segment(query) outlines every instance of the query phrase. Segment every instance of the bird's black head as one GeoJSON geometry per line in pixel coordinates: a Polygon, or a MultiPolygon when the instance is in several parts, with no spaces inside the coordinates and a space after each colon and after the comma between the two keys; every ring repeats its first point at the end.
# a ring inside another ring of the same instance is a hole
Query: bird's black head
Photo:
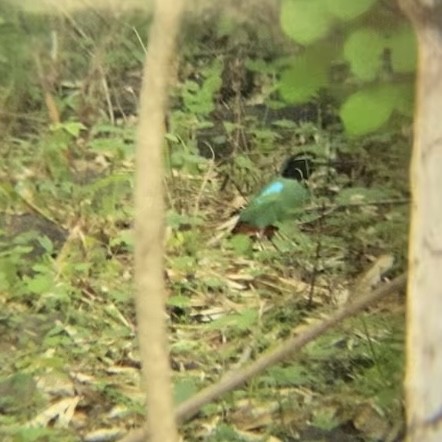
{"type": "Polygon", "coordinates": [[[308,179],[312,174],[314,170],[314,161],[315,155],[308,153],[299,153],[288,158],[283,164],[281,168],[281,176],[284,178],[293,179],[297,181],[304,181],[308,179]]]}

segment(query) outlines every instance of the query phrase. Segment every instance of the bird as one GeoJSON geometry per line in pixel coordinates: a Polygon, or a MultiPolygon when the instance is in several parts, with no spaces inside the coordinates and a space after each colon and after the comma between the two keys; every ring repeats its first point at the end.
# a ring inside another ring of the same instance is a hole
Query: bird
{"type": "Polygon", "coordinates": [[[280,174],[269,183],[262,188],[250,201],[244,209],[240,212],[238,221],[232,230],[233,234],[243,233],[249,235],[262,233],[266,238],[272,238],[275,233],[278,229],[277,224],[289,219],[294,219],[311,199],[311,192],[306,182],[313,172],[314,164],[314,155],[310,153],[299,153],[288,158],[283,164],[280,170],[280,174]]]}

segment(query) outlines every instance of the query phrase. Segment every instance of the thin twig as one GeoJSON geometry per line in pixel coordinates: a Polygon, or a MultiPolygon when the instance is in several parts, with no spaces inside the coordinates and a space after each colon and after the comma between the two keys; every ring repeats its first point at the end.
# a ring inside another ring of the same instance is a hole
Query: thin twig
{"type": "Polygon", "coordinates": [[[163,261],[164,251],[164,217],[165,211],[164,194],[163,145],[165,133],[165,119],[168,101],[168,92],[173,67],[172,63],[176,48],[176,39],[184,6],[184,0],[155,0],[155,17],[149,33],[149,47],[144,66],[140,101],[136,156],[135,217],[135,294],[139,344],[143,379],[147,394],[146,400],[147,422],[150,432],[150,442],[174,442],[178,440],[172,396],[171,373],[167,344],[167,336],[163,261]]]}
{"type": "Polygon", "coordinates": [[[112,100],[107,80],[106,76],[105,71],[101,63],[97,65],[97,70],[99,71],[101,79],[101,82],[108,111],[108,115],[111,123],[111,125],[115,125],[115,118],[113,110],[112,100]]]}
{"type": "Polygon", "coordinates": [[[133,32],[134,32],[137,39],[145,54],[147,54],[147,49],[145,44],[144,43],[137,30],[135,27],[132,27],[133,32]]]}
{"type": "MultiPolygon", "coordinates": [[[[313,299],[315,288],[315,286],[319,270],[319,265],[322,249],[322,232],[324,224],[324,220],[327,214],[327,211],[325,201],[323,201],[320,208],[319,219],[316,229],[318,238],[316,248],[313,268],[311,276],[310,286],[308,300],[308,307],[311,308],[313,303],[313,299]]],[[[326,175],[326,184],[330,184],[330,164],[328,164],[326,175]]]]}

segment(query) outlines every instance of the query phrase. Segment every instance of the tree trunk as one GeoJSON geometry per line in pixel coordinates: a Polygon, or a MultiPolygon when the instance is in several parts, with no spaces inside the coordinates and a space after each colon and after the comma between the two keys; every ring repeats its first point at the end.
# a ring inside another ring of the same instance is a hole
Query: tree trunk
{"type": "Polygon", "coordinates": [[[402,6],[412,22],[417,34],[419,55],[413,152],[411,172],[412,205],[409,256],[409,265],[407,319],[407,370],[406,375],[407,441],[420,442],[442,442],[442,285],[440,280],[442,273],[442,123],[441,115],[442,103],[442,0],[401,0],[402,6]]]}

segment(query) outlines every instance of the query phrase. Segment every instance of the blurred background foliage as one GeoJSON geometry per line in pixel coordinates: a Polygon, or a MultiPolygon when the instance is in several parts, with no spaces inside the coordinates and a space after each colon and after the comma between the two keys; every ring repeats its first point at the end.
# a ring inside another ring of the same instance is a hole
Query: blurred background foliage
{"type": "MultiPolygon", "coordinates": [[[[408,168],[411,140],[412,89],[415,65],[414,38],[407,23],[393,2],[377,0],[284,0],[213,5],[208,2],[193,2],[182,29],[176,61],[177,80],[171,90],[171,107],[167,117],[165,148],[167,204],[167,279],[172,355],[177,401],[181,401],[231,367],[242,363],[341,306],[360,274],[382,255],[394,255],[395,263],[385,277],[392,277],[405,269],[408,225],[408,168]],[[229,235],[228,221],[264,183],[276,175],[284,158],[301,151],[314,152],[323,162],[312,180],[314,203],[299,219],[284,224],[272,241],[229,235]]],[[[36,13],[4,0],[0,2],[0,155],[0,294],[1,312],[0,429],[4,441],[79,440],[105,428],[126,429],[142,421],[142,396],[139,390],[132,298],[132,203],[135,133],[142,67],[151,17],[145,9],[115,8],[62,9],[36,13]],[[46,422],[41,413],[78,393],[82,397],[71,420],[61,429],[51,423],[60,421],[60,412],[46,422]],[[24,403],[17,401],[23,381],[29,396],[24,403]]],[[[310,345],[306,351],[208,408],[183,430],[189,440],[320,440],[358,441],[399,440],[402,424],[403,299],[398,296],[352,320],[310,345]]]]}

